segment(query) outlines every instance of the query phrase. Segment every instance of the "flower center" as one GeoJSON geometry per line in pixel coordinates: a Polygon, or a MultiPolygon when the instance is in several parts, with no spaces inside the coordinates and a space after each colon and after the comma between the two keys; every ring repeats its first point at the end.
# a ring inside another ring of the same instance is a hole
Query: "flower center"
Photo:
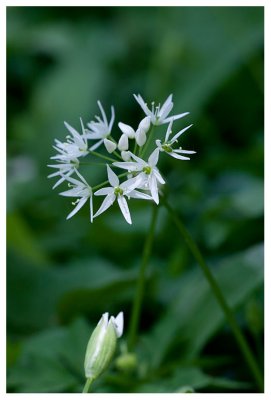
{"type": "Polygon", "coordinates": [[[152,168],[149,166],[145,166],[142,171],[146,174],[149,175],[151,174],[152,168]]]}
{"type": "Polygon", "coordinates": [[[115,187],[114,189],[114,193],[116,196],[121,195],[123,195],[123,190],[119,187],[115,187]]]}
{"type": "Polygon", "coordinates": [[[169,153],[172,152],[172,149],[170,145],[168,144],[164,144],[163,143],[162,148],[164,151],[169,153]]]}

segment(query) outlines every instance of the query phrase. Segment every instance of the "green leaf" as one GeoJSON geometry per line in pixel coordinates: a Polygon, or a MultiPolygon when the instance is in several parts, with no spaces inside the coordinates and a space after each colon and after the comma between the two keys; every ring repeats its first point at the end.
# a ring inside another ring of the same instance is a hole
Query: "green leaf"
{"type": "MultiPolygon", "coordinates": [[[[182,357],[194,357],[198,355],[204,346],[221,326],[225,323],[224,315],[212,293],[210,288],[199,268],[195,268],[185,274],[174,284],[175,288],[172,287],[172,295],[174,299],[169,308],[157,323],[146,340],[145,344],[147,347],[149,361],[151,366],[156,367],[161,364],[169,349],[173,341],[178,337],[178,341],[183,343],[183,352],[182,357]]],[[[227,258],[213,266],[212,270],[217,281],[230,306],[235,309],[243,305],[246,300],[263,282],[263,245],[258,245],[243,252],[227,258]]]]}

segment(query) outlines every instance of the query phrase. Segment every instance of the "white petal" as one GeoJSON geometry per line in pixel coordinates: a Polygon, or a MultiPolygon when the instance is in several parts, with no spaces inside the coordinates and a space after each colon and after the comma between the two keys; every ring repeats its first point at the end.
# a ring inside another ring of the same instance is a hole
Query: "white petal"
{"type": "Polygon", "coordinates": [[[136,188],[140,184],[141,180],[142,179],[137,177],[139,176],[132,178],[127,180],[122,183],[121,184],[120,186],[124,191],[129,192],[136,188]]]}
{"type": "Polygon", "coordinates": [[[129,192],[127,196],[130,198],[139,199],[149,200],[153,200],[153,198],[149,195],[145,193],[135,190],[134,190],[130,192],[129,192]]]}
{"type": "Polygon", "coordinates": [[[188,150],[177,149],[172,150],[176,153],[183,154],[194,154],[197,152],[188,150]]]}
{"type": "Polygon", "coordinates": [[[94,140],[101,139],[102,136],[101,133],[97,132],[98,133],[91,132],[93,131],[86,130],[86,132],[85,137],[89,139],[90,140],[94,140]]]}
{"type": "Polygon", "coordinates": [[[73,216],[81,209],[88,199],[88,197],[83,197],[83,199],[82,197],[76,206],[73,210],[67,217],[66,219],[70,219],[73,216]]]}
{"type": "Polygon", "coordinates": [[[107,118],[101,103],[100,101],[97,101],[99,107],[103,118],[103,120],[106,124],[108,127],[108,123],[107,118]]]}
{"type": "Polygon", "coordinates": [[[151,193],[152,197],[156,204],[159,204],[158,188],[157,185],[156,177],[152,174],[149,179],[149,186],[151,193]]]}
{"type": "Polygon", "coordinates": [[[131,157],[138,163],[141,169],[143,168],[143,167],[148,165],[145,161],[137,156],[131,152],[130,153],[131,157]]]}
{"type": "Polygon", "coordinates": [[[122,196],[118,196],[117,200],[121,211],[126,221],[130,224],[132,224],[131,218],[128,206],[126,199],[122,196]]]}
{"type": "Polygon", "coordinates": [[[157,147],[158,147],[160,151],[164,151],[162,147],[161,140],[157,139],[155,142],[157,147]]]}
{"type": "Polygon", "coordinates": [[[133,139],[135,137],[135,133],[134,129],[130,126],[121,122],[120,121],[118,125],[123,134],[127,135],[130,139],[133,139]]]}
{"type": "Polygon", "coordinates": [[[156,166],[159,158],[159,150],[157,147],[150,156],[148,160],[149,165],[152,167],[156,166]]]}
{"type": "Polygon", "coordinates": [[[115,317],[116,318],[112,317],[116,332],[116,334],[118,338],[122,336],[123,332],[124,321],[123,312],[121,312],[115,317]]]}
{"type": "Polygon", "coordinates": [[[138,171],[139,169],[139,168],[138,164],[132,161],[130,162],[114,162],[113,165],[120,168],[125,169],[127,169],[129,171],[138,171]]]}
{"type": "Polygon", "coordinates": [[[111,119],[109,125],[109,133],[111,132],[115,117],[115,113],[114,108],[115,107],[111,106],[111,119]]]}
{"type": "Polygon", "coordinates": [[[107,168],[108,180],[112,187],[120,186],[119,185],[119,178],[117,176],[109,166],[107,164],[107,168]]]}
{"type": "Polygon", "coordinates": [[[168,96],[168,97],[161,108],[158,114],[159,118],[163,119],[166,118],[169,113],[173,107],[172,96],[172,94],[168,96]]]}
{"type": "Polygon", "coordinates": [[[113,194],[110,194],[105,197],[105,198],[99,209],[93,217],[94,218],[96,217],[107,210],[114,202],[116,198],[117,197],[113,194]]]}
{"type": "Polygon", "coordinates": [[[174,120],[172,118],[168,126],[165,138],[165,142],[168,142],[169,137],[172,131],[172,125],[174,120]]]}
{"type": "Polygon", "coordinates": [[[174,152],[168,153],[168,154],[174,158],[182,160],[190,160],[190,158],[188,157],[186,157],[176,153],[177,152],[172,151],[174,152]]]}
{"type": "Polygon", "coordinates": [[[151,116],[152,114],[152,113],[147,106],[143,99],[139,94],[137,95],[134,94],[134,97],[143,110],[147,116],[151,116]]]}
{"type": "Polygon", "coordinates": [[[106,149],[110,154],[114,152],[117,146],[116,143],[113,142],[113,141],[106,139],[104,139],[104,144],[106,148],[106,149]]]}
{"type": "Polygon", "coordinates": [[[126,134],[122,134],[119,140],[118,145],[118,149],[122,151],[127,151],[129,147],[128,136],[126,134]]]}
{"type": "Polygon", "coordinates": [[[165,184],[165,181],[161,175],[158,169],[156,168],[154,168],[153,171],[153,173],[158,181],[162,184],[165,184]]]}
{"type": "Polygon", "coordinates": [[[65,126],[73,136],[75,139],[75,137],[77,138],[79,137],[80,139],[80,134],[74,129],[76,128],[74,128],[66,122],[64,120],[64,124],[65,126]]]}
{"type": "Polygon", "coordinates": [[[194,124],[192,124],[186,127],[180,131],[175,135],[174,136],[171,140],[170,142],[172,143],[176,141],[179,137],[181,134],[182,134],[192,126],[194,124]]]}
{"type": "Polygon", "coordinates": [[[185,113],[180,114],[169,117],[165,119],[160,123],[164,124],[170,122],[171,119],[175,120],[174,121],[183,117],[189,114],[189,112],[185,112],[185,113]]]}
{"type": "Polygon", "coordinates": [[[90,196],[90,221],[92,224],[93,220],[93,196],[90,196]]]}
{"type": "Polygon", "coordinates": [[[93,194],[96,196],[100,196],[100,195],[104,196],[110,194],[112,194],[114,191],[115,190],[111,187],[104,187],[106,188],[102,188],[98,190],[93,194]]]}

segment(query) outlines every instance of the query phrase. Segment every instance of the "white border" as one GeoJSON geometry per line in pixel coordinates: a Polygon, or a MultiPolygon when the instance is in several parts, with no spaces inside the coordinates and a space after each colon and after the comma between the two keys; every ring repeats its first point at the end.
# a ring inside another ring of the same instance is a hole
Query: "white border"
{"type": "MultiPolygon", "coordinates": [[[[6,101],[5,97],[6,77],[6,7],[9,6],[220,6],[265,6],[265,179],[265,282],[265,373],[266,377],[265,390],[265,394],[216,394],[106,394],[90,394],[91,398],[108,399],[108,397],[113,398],[124,398],[128,397],[132,399],[136,398],[153,400],[158,398],[159,399],[173,398],[177,399],[184,398],[205,400],[219,396],[222,399],[269,399],[271,394],[271,383],[267,376],[271,373],[270,363],[271,357],[271,347],[270,343],[271,333],[270,327],[271,323],[270,300],[269,290],[270,286],[270,267],[267,262],[270,261],[271,227],[270,208],[271,200],[270,189],[271,175],[270,167],[271,153],[270,138],[271,130],[270,115],[271,111],[270,90],[271,52],[270,40],[271,38],[271,0],[248,1],[242,0],[236,1],[232,0],[224,1],[214,0],[210,1],[175,1],[169,0],[165,3],[161,1],[148,1],[144,0],[134,1],[120,0],[116,2],[112,0],[107,1],[101,0],[97,2],[84,0],[76,2],[68,1],[47,0],[46,2],[30,1],[4,1],[0,6],[0,14],[1,62],[0,63],[2,84],[0,93],[1,109],[1,116],[0,120],[2,125],[1,134],[0,155],[2,175],[1,176],[1,187],[6,184],[6,169],[5,165],[6,161],[6,141],[4,133],[6,130],[6,101]]],[[[0,347],[1,361],[1,398],[6,397],[11,399],[19,397],[22,399],[36,398],[40,399],[49,396],[53,399],[65,396],[76,398],[80,398],[81,394],[6,394],[5,367],[6,342],[5,331],[2,327],[0,347]]],[[[2,277],[1,282],[1,300],[2,315],[5,315],[6,305],[6,277],[5,270],[6,260],[5,256],[6,248],[5,236],[1,237],[1,250],[0,250],[2,277]]],[[[1,219],[3,223],[1,226],[5,225],[5,220],[6,200],[4,194],[0,195],[1,207],[1,219]]]]}

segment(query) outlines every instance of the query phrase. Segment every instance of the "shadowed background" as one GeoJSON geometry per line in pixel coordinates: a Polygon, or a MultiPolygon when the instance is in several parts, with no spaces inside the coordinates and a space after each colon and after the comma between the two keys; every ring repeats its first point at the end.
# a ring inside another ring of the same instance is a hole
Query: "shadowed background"
{"type": "MultiPolygon", "coordinates": [[[[140,93],[146,101],[162,102],[173,92],[174,114],[189,111],[189,115],[174,124],[176,130],[194,124],[181,138],[181,147],[197,151],[189,163],[164,156],[160,170],[166,178],[169,200],[185,222],[212,268],[229,303],[235,310],[240,324],[259,363],[263,366],[263,7],[71,7],[7,7],[8,170],[7,333],[8,392],[79,392],[84,382],[83,360],[88,337],[103,312],[108,311],[114,315],[123,310],[127,327],[144,240],[150,222],[151,206],[148,202],[130,201],[133,226],[125,222],[116,205],[90,225],[87,205],[68,222],[65,218],[73,207],[68,199],[56,195],[66,188],[65,184],[52,192],[53,180],[47,180],[49,158],[54,154],[53,139],[65,140],[64,120],[80,130],[79,116],[87,123],[98,113],[97,100],[101,101],[108,113],[112,103],[116,109],[115,138],[119,133],[117,122],[122,121],[135,127],[144,114],[133,98],[132,93],[140,93]]],[[[161,206],[148,276],[137,349],[138,365],[130,371],[113,362],[109,370],[92,388],[97,392],[183,392],[187,386],[198,392],[253,392],[257,389],[235,343],[233,336],[200,271],[166,213],[161,206]]],[[[104,168],[92,167],[85,170],[86,177],[95,184],[105,179],[104,168]]],[[[163,135],[166,127],[160,127],[157,134],[163,135]]]]}

